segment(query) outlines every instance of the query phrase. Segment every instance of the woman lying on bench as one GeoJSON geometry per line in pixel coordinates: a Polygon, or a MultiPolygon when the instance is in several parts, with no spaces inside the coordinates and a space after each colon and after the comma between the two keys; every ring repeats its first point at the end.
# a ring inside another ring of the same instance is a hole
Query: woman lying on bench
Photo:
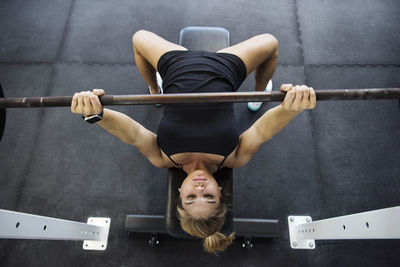
{"type": "MultiPolygon", "coordinates": [[[[155,166],[161,168],[179,167],[188,174],[179,190],[181,200],[178,206],[178,215],[182,227],[187,233],[204,239],[204,246],[207,251],[214,253],[224,250],[233,240],[233,234],[227,237],[219,232],[224,224],[226,207],[221,201],[221,189],[212,174],[223,167],[237,168],[245,165],[259,149],[262,144],[270,139],[283,128],[297,115],[305,109],[313,109],[317,103],[313,88],[305,86],[294,86],[284,83],[279,89],[287,93],[283,103],[265,112],[246,132],[240,133],[234,119],[233,103],[175,104],[165,105],[163,117],[160,123],[157,135],[122,113],[103,108],[97,97],[105,93],[101,88],[75,94],[71,106],[72,112],[81,114],[86,117],[93,117],[86,120],[97,124],[126,143],[136,146],[143,155],[155,166]]],[[[136,64],[139,71],[148,85],[151,94],[189,93],[234,92],[251,72],[255,70],[255,91],[264,91],[275,70],[278,56],[278,43],[275,37],[269,34],[263,34],[217,52],[191,51],[179,45],[167,41],[153,33],[141,30],[134,34],[132,39],[136,64]],[[158,72],[163,80],[157,81],[158,72]]],[[[252,110],[260,109],[262,103],[248,103],[252,110]]]]}

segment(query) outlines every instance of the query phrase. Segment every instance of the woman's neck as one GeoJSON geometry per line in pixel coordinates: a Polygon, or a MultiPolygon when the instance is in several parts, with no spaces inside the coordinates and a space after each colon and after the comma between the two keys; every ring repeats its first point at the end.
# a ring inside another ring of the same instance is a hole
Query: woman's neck
{"type": "Polygon", "coordinates": [[[188,174],[192,173],[194,171],[198,170],[202,170],[207,172],[211,174],[217,171],[217,166],[213,164],[207,164],[204,160],[200,159],[194,159],[189,162],[190,163],[183,164],[182,169],[188,174]]]}

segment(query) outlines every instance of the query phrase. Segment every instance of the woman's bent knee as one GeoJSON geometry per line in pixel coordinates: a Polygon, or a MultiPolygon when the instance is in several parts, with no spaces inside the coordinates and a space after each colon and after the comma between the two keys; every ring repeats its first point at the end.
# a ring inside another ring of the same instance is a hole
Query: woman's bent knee
{"type": "Polygon", "coordinates": [[[264,42],[268,45],[272,46],[276,48],[278,48],[278,41],[276,37],[271,34],[267,33],[263,34],[256,36],[258,37],[264,42]]]}
{"type": "Polygon", "coordinates": [[[257,38],[257,43],[258,43],[261,50],[268,54],[272,54],[271,53],[277,56],[278,52],[278,41],[276,37],[275,37],[271,34],[265,33],[254,37],[257,38]]]}
{"type": "Polygon", "coordinates": [[[133,44],[137,44],[144,38],[145,38],[151,34],[152,34],[151,32],[144,30],[140,30],[136,32],[135,32],[132,37],[132,40],[133,44]]]}

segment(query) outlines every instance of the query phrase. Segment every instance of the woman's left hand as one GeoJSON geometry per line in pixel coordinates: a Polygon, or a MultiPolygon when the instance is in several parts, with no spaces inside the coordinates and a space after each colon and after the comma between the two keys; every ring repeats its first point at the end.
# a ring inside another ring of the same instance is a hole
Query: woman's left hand
{"type": "Polygon", "coordinates": [[[314,91],[312,87],[310,87],[303,85],[299,86],[299,85],[294,86],[291,84],[282,84],[280,90],[283,92],[287,92],[284,101],[281,103],[285,110],[288,110],[300,112],[306,109],[313,109],[316,104],[316,96],[314,91]]]}

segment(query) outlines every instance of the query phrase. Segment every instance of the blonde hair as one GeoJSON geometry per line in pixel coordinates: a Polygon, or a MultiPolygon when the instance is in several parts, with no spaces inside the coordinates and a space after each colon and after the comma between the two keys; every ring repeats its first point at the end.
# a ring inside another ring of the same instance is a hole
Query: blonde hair
{"type": "Polygon", "coordinates": [[[225,216],[227,209],[225,204],[221,203],[217,209],[217,213],[215,216],[208,218],[201,218],[197,219],[188,214],[183,208],[181,203],[178,199],[177,211],[177,215],[181,225],[182,229],[189,234],[200,238],[204,238],[203,245],[206,251],[215,254],[218,252],[224,251],[232,242],[234,239],[234,233],[231,233],[228,237],[219,232],[222,228],[224,224],[225,220],[225,216]]]}

